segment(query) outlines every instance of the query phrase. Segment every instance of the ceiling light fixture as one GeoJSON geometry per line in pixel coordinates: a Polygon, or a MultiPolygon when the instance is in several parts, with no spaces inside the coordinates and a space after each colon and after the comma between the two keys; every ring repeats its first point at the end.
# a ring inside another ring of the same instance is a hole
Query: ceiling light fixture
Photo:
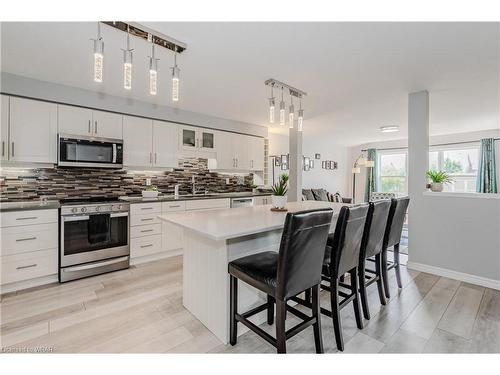
{"type": "Polygon", "coordinates": [[[301,99],[300,97],[299,103],[299,107],[297,123],[297,130],[300,132],[304,131],[303,130],[303,114],[304,112],[301,106],[301,99]]]}
{"type": "Polygon", "coordinates": [[[269,121],[270,123],[274,123],[275,121],[275,99],[273,93],[273,86],[271,86],[271,96],[269,99],[269,121]]]}
{"type": "Polygon", "coordinates": [[[123,80],[124,88],[131,91],[132,85],[132,61],[133,55],[132,53],[133,49],[130,49],[130,31],[128,26],[127,30],[126,49],[122,49],[123,51],[123,80]]]}
{"type": "Polygon", "coordinates": [[[94,81],[99,83],[103,83],[103,70],[104,48],[104,44],[103,39],[101,33],[100,23],[97,21],[97,35],[96,39],[92,39],[94,44],[93,50],[94,58],[94,81]]]}
{"type": "Polygon", "coordinates": [[[283,99],[283,87],[281,87],[282,95],[281,94],[280,111],[280,125],[283,126],[285,125],[285,103],[283,99]]]}
{"type": "Polygon", "coordinates": [[[378,129],[382,132],[388,133],[391,132],[398,132],[399,130],[399,126],[383,126],[378,129]]]}
{"type": "Polygon", "coordinates": [[[156,95],[157,93],[157,78],[158,74],[157,63],[159,59],[155,59],[155,46],[152,40],[153,37],[151,36],[152,45],[151,46],[151,55],[149,58],[149,82],[150,94],[152,95],[156,95]]]}
{"type": "Polygon", "coordinates": [[[290,99],[291,103],[289,107],[289,128],[292,129],[293,129],[294,125],[294,112],[293,97],[294,96],[290,95],[290,99]]]}
{"type": "Polygon", "coordinates": [[[174,53],[174,65],[172,68],[172,101],[178,102],[179,98],[179,79],[180,69],[178,68],[176,58],[177,54],[177,50],[175,50],[174,53]]]}

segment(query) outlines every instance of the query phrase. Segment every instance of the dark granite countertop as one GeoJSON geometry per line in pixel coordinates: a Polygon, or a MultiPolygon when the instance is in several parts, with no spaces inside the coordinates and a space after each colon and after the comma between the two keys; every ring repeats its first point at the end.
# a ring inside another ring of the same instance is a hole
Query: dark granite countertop
{"type": "Polygon", "coordinates": [[[233,198],[245,197],[264,196],[268,196],[272,194],[269,192],[259,192],[255,193],[251,192],[234,192],[230,193],[214,193],[194,195],[181,195],[177,198],[173,195],[160,195],[156,198],[144,198],[141,196],[128,196],[120,197],[121,200],[131,203],[156,202],[169,201],[178,201],[195,200],[210,199],[233,198]]]}
{"type": "Polygon", "coordinates": [[[59,209],[60,205],[59,201],[55,200],[48,200],[44,201],[38,200],[32,200],[30,201],[25,201],[3,202],[0,203],[0,212],[17,211],[31,210],[50,209],[59,209]]]}

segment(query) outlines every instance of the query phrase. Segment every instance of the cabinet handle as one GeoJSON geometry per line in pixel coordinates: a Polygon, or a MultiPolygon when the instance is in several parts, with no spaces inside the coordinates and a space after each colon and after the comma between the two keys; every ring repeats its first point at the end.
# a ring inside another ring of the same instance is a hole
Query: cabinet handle
{"type": "Polygon", "coordinates": [[[150,152],[150,164],[152,164],[152,152],[150,152]]]}
{"type": "Polygon", "coordinates": [[[98,124],[96,120],[95,122],[95,134],[97,134],[98,130],[98,124]]]}
{"type": "Polygon", "coordinates": [[[18,217],[20,218],[16,218],[16,220],[29,220],[36,219],[39,217],[18,217]]]}
{"type": "Polygon", "coordinates": [[[146,230],[141,230],[141,233],[151,232],[155,231],[153,229],[150,229],[146,230]]]}
{"type": "Polygon", "coordinates": [[[29,268],[35,267],[38,265],[36,264],[31,264],[29,265],[17,267],[15,268],[18,270],[29,268]]]}
{"type": "Polygon", "coordinates": [[[88,132],[90,135],[91,131],[91,120],[89,120],[88,123],[88,132]]]}
{"type": "Polygon", "coordinates": [[[153,207],[141,207],[141,210],[149,210],[153,209],[153,207]]]}
{"type": "Polygon", "coordinates": [[[154,156],[154,162],[156,165],[157,161],[157,154],[155,151],[154,156]]]}
{"type": "Polygon", "coordinates": [[[238,158],[236,158],[236,167],[238,167],[238,158]]]}
{"type": "Polygon", "coordinates": [[[14,157],[14,142],[12,142],[12,157],[14,157]]]}
{"type": "Polygon", "coordinates": [[[5,141],[2,141],[2,158],[5,154],[5,141]]]}
{"type": "Polygon", "coordinates": [[[28,237],[30,238],[26,238],[16,239],[16,242],[26,241],[31,240],[35,240],[38,238],[36,237],[28,237]]]}
{"type": "Polygon", "coordinates": [[[155,219],[153,218],[145,218],[141,219],[141,221],[150,221],[155,219]]]}
{"type": "Polygon", "coordinates": [[[182,206],[179,205],[173,205],[169,206],[169,208],[178,208],[182,206]]]}
{"type": "Polygon", "coordinates": [[[152,244],[149,244],[140,246],[142,248],[152,247],[154,245],[152,244]]]}

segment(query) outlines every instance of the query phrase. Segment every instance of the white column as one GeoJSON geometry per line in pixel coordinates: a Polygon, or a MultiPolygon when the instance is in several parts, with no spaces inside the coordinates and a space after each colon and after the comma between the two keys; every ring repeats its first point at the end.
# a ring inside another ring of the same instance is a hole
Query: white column
{"type": "Polygon", "coordinates": [[[294,126],[294,128],[289,130],[289,177],[288,202],[301,201],[302,197],[302,149],[302,132],[297,132],[297,126],[294,126]]]}
{"type": "Polygon", "coordinates": [[[425,237],[425,230],[417,219],[422,216],[422,210],[424,210],[423,194],[427,180],[426,173],[428,169],[429,149],[429,94],[426,90],[409,94],[408,101],[408,191],[410,198],[410,202],[408,222],[409,228],[409,259],[412,260],[417,254],[419,248],[414,244],[418,244],[418,239],[425,237]]]}

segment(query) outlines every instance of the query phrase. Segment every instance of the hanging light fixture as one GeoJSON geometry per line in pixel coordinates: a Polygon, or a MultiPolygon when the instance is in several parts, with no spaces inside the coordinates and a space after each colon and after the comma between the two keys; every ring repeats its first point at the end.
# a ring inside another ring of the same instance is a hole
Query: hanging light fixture
{"type": "Polygon", "coordinates": [[[289,128],[292,129],[293,129],[294,125],[294,112],[293,97],[294,96],[290,95],[291,105],[290,103],[289,110],[289,128]]]}
{"type": "Polygon", "coordinates": [[[123,52],[123,80],[124,88],[131,91],[132,85],[132,57],[133,57],[132,53],[133,49],[130,49],[130,29],[127,25],[127,39],[126,48],[123,52]]]}
{"type": "Polygon", "coordinates": [[[176,59],[177,53],[177,47],[174,52],[174,65],[172,68],[172,101],[176,101],[175,102],[179,100],[179,76],[180,70],[177,65],[176,59]]]}
{"type": "Polygon", "coordinates": [[[157,65],[158,59],[155,58],[155,46],[154,41],[152,36],[151,35],[151,40],[152,44],[151,49],[151,55],[149,59],[149,82],[150,94],[152,95],[156,95],[157,93],[157,65]]]}
{"type": "Polygon", "coordinates": [[[285,103],[283,99],[283,87],[281,87],[282,92],[280,106],[280,125],[284,126],[285,124],[285,103]]]}
{"type": "Polygon", "coordinates": [[[299,99],[299,107],[297,123],[297,130],[300,132],[304,131],[303,130],[303,110],[301,106],[301,96],[299,99]]]}
{"type": "Polygon", "coordinates": [[[274,123],[275,121],[275,99],[273,93],[273,86],[271,86],[271,96],[269,99],[269,121],[270,123],[274,123]]]}
{"type": "Polygon", "coordinates": [[[102,83],[103,81],[103,70],[104,48],[104,44],[103,39],[101,35],[101,27],[100,22],[97,22],[97,35],[96,39],[92,39],[94,43],[93,51],[94,59],[94,73],[93,77],[95,82],[102,83]]]}

